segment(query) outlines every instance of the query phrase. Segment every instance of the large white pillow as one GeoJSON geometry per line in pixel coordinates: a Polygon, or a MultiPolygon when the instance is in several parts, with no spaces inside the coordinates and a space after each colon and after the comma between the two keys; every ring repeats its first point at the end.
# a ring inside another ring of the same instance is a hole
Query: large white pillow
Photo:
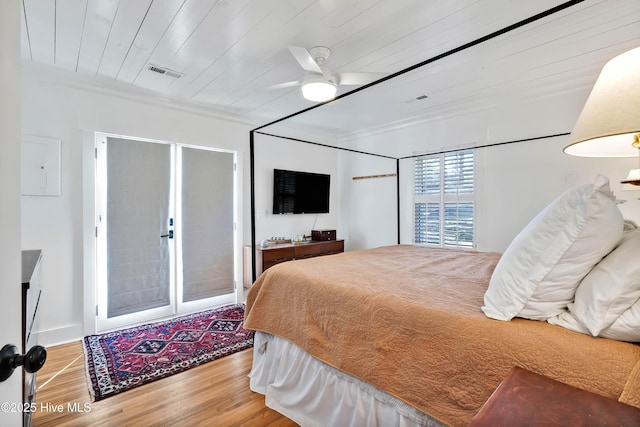
{"type": "Polygon", "coordinates": [[[623,238],[621,244],[608,255],[583,279],[576,292],[575,300],[570,310],[577,320],[586,326],[593,336],[598,336],[601,331],[611,326],[618,317],[635,303],[640,297],[640,232],[628,232],[623,238]]]}
{"type": "Polygon", "coordinates": [[[588,333],[594,336],[600,336],[601,332],[614,324],[620,316],[640,299],[640,263],[638,259],[640,255],[640,231],[632,231],[624,234],[621,242],[612,252],[605,257],[590,271],[577,288],[574,302],[568,305],[569,312],[548,320],[550,323],[565,327],[572,330],[588,333]],[[576,320],[583,328],[575,328],[576,320]]]}
{"type": "Polygon", "coordinates": [[[544,321],[565,311],[573,299],[579,283],[592,267],[616,246],[621,239],[623,231],[623,218],[610,191],[608,178],[598,175],[594,184],[581,185],[565,192],[542,211],[516,236],[497,264],[484,297],[483,311],[489,317],[500,320],[510,320],[515,316],[544,321]]]}

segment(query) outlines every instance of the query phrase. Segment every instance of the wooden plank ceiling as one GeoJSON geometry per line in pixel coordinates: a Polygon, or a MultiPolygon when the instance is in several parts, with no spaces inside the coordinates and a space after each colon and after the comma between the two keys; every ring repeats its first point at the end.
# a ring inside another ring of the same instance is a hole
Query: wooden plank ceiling
{"type": "MultiPolygon", "coordinates": [[[[502,0],[182,0],[23,0],[22,35],[22,59],[40,65],[54,67],[124,90],[137,90],[153,96],[192,104],[241,117],[257,126],[315,105],[302,98],[299,87],[268,89],[275,84],[302,79],[304,73],[286,46],[328,46],[333,51],[326,65],[334,72],[369,72],[394,73],[564,3],[557,0],[520,1],[502,0]],[[163,75],[149,70],[153,65],[171,71],[163,75]]],[[[489,105],[592,84],[603,64],[614,55],[640,45],[640,0],[585,0],[560,12],[341,100],[346,109],[323,107],[296,119],[299,125],[312,127],[339,136],[376,127],[464,110],[482,109],[489,105]],[[424,101],[415,100],[422,95],[429,95],[424,101]]],[[[340,87],[339,94],[354,88],[340,87]]]]}

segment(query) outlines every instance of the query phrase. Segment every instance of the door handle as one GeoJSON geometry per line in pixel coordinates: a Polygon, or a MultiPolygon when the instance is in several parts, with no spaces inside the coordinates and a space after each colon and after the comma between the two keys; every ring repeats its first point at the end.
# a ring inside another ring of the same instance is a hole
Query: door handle
{"type": "Polygon", "coordinates": [[[4,381],[9,378],[17,367],[24,366],[24,370],[29,373],[33,373],[39,370],[45,363],[47,354],[45,347],[38,345],[34,346],[24,355],[20,355],[16,346],[7,343],[0,352],[0,382],[4,381]]]}
{"type": "Polygon", "coordinates": [[[161,238],[168,237],[169,239],[173,239],[173,237],[174,239],[173,230],[171,230],[167,233],[169,234],[164,234],[160,236],[161,238]]]}

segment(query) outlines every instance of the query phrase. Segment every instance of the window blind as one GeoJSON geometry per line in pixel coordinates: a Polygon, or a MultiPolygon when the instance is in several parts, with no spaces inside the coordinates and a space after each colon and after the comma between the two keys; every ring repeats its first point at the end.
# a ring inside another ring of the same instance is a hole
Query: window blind
{"type": "Polygon", "coordinates": [[[414,243],[419,244],[432,245],[442,247],[456,247],[471,248],[475,247],[474,234],[474,219],[475,215],[474,202],[474,150],[465,150],[456,152],[417,157],[414,162],[414,185],[415,189],[414,218],[414,243]]]}
{"type": "Polygon", "coordinates": [[[415,204],[415,242],[424,244],[439,245],[440,243],[440,207],[438,203],[433,203],[419,202],[415,204]]]}

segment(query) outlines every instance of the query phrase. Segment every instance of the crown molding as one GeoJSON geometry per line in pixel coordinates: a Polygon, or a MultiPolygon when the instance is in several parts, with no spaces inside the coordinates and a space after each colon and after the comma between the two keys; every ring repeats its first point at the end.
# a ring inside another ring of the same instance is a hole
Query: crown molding
{"type": "MultiPolygon", "coordinates": [[[[208,105],[196,102],[189,102],[165,96],[152,91],[125,84],[98,76],[90,76],[22,60],[22,74],[58,85],[75,89],[124,99],[128,100],[171,109],[253,127],[260,123],[260,119],[215,108],[208,105]]],[[[23,78],[22,83],[26,83],[23,78]]]]}
{"type": "MultiPolygon", "coordinates": [[[[362,139],[370,138],[395,132],[401,129],[416,127],[430,123],[459,117],[468,116],[472,114],[487,113],[506,104],[501,102],[506,97],[497,97],[489,102],[477,103],[461,102],[452,104],[443,109],[436,110],[380,125],[338,135],[338,141],[344,144],[362,139]]],[[[587,95],[593,84],[592,78],[577,79],[549,82],[536,88],[529,90],[528,96],[516,101],[516,104],[525,104],[568,94],[581,93],[587,95]]]]}

